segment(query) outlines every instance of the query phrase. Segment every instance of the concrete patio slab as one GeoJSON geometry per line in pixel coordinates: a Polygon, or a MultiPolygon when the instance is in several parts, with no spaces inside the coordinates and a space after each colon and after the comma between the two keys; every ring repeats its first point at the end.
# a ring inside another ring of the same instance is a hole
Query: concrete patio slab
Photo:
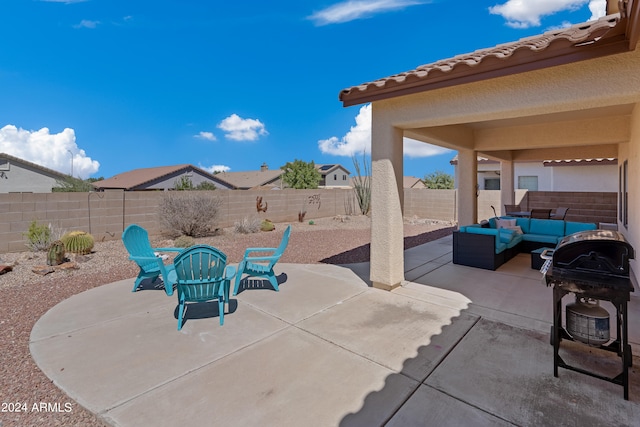
{"type": "Polygon", "coordinates": [[[168,297],[164,291],[164,287],[151,290],[139,291],[135,293],[130,291],[133,284],[133,279],[127,279],[109,285],[96,288],[92,293],[81,293],[61,302],[47,312],[33,328],[31,334],[31,340],[37,340],[51,336],[70,332],[125,315],[139,313],[140,311],[165,306],[168,299],[175,303],[176,296],[168,297]],[[96,300],[102,302],[96,305],[96,300]]]}
{"type": "Polygon", "coordinates": [[[289,328],[258,343],[149,392],[104,414],[114,425],[137,425],[170,426],[183,425],[204,426],[208,425],[231,426],[285,426],[308,425],[329,426],[346,425],[369,426],[382,425],[402,404],[418,385],[415,381],[392,372],[355,354],[296,328],[289,328]],[[361,410],[370,393],[377,390],[385,390],[366,405],[367,411],[361,410]],[[188,410],[182,410],[186,403],[188,410]]]}
{"type": "Polygon", "coordinates": [[[421,385],[418,389],[386,425],[386,427],[428,426],[451,427],[471,426],[476,427],[513,427],[513,425],[499,418],[425,385],[421,385]]]}
{"type": "Polygon", "coordinates": [[[279,285],[279,292],[275,292],[265,279],[265,285],[255,289],[242,289],[235,298],[239,300],[241,308],[246,305],[250,306],[290,323],[295,323],[302,320],[363,292],[368,289],[367,285],[363,282],[350,270],[329,265],[294,265],[283,263],[276,266],[275,271],[278,277],[286,277],[286,281],[279,285]]]}
{"type": "MultiPolygon", "coordinates": [[[[164,305],[157,305],[132,313],[129,306],[111,306],[112,311],[99,323],[94,316],[86,326],[82,326],[83,318],[78,317],[76,331],[41,339],[33,338],[30,344],[30,350],[39,367],[60,387],[73,398],[92,411],[98,413],[120,404],[163,384],[260,340],[284,328],[285,323],[250,307],[243,307],[241,316],[227,315],[224,327],[219,326],[216,304],[209,304],[209,314],[201,314],[202,319],[189,320],[189,314],[181,332],[177,330],[177,298],[164,296],[164,305]]],[[[74,300],[85,302],[90,295],[94,295],[94,304],[106,292],[120,293],[120,283],[114,283],[82,293],[67,300],[67,307],[73,306],[74,300]]],[[[56,314],[62,314],[61,310],[57,309],[43,321],[56,324],[56,314]]],[[[154,292],[144,292],[152,303],[156,298],[154,292]]],[[[187,311],[202,312],[194,305],[190,305],[187,311]]]]}
{"type": "MultiPolygon", "coordinates": [[[[560,378],[553,377],[553,359],[549,336],[552,290],[541,283],[539,273],[529,268],[527,256],[518,257],[495,272],[440,262],[451,255],[442,252],[440,240],[411,250],[417,278],[390,292],[367,287],[368,263],[347,266],[280,264],[277,269],[282,286],[277,293],[264,283],[253,283],[230,301],[224,327],[219,325],[216,304],[190,304],[182,331],[177,332],[177,299],[154,289],[130,293],[131,280],[94,288],[60,303],[39,319],[32,332],[30,348],[37,365],[68,395],[113,425],[279,425],[401,426],[516,425],[527,426],[638,425],[640,393],[637,322],[640,315],[640,300],[634,295],[629,305],[630,336],[635,358],[631,372],[630,401],[623,401],[622,387],[560,368],[560,378]]],[[[612,352],[600,358],[601,350],[564,341],[560,352],[566,361],[579,361],[615,374],[621,360],[612,352]]]]}
{"type": "Polygon", "coordinates": [[[457,310],[412,299],[375,289],[371,289],[367,292],[350,299],[298,324],[299,327],[351,351],[418,381],[422,381],[472,326],[477,321],[477,317],[457,310]]]}
{"type": "MultiPolygon", "coordinates": [[[[581,374],[561,369],[558,378],[553,377],[553,350],[547,335],[481,319],[425,382],[425,384],[490,414],[500,414],[500,418],[519,426],[561,425],[592,426],[614,425],[621,426],[637,426],[640,419],[640,394],[631,392],[631,401],[622,400],[623,387],[581,374]]],[[[637,390],[640,374],[634,370],[632,382],[637,390]]],[[[584,356],[590,353],[589,346],[580,346],[584,356]]]]}

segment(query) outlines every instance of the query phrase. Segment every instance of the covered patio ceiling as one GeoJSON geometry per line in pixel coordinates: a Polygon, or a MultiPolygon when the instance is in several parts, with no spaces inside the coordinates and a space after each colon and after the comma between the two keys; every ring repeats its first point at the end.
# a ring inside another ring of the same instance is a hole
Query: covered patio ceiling
{"type": "Polygon", "coordinates": [[[537,161],[552,160],[614,158],[618,155],[618,144],[629,141],[630,119],[634,104],[625,104],[582,110],[575,110],[550,114],[516,117],[455,124],[441,126],[403,129],[406,137],[456,150],[465,149],[475,150],[481,156],[500,161],[537,161]],[[580,147],[579,156],[576,155],[576,147],[580,147]]]}

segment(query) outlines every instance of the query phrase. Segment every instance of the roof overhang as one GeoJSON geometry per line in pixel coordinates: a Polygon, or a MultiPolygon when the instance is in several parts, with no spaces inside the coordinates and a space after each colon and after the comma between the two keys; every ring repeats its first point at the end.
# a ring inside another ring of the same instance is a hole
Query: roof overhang
{"type": "Polygon", "coordinates": [[[621,12],[586,23],[505,44],[421,66],[413,70],[342,90],[338,97],[345,107],[422,92],[526,72],[635,50],[640,36],[640,1],[629,0],[620,2],[621,12]]]}

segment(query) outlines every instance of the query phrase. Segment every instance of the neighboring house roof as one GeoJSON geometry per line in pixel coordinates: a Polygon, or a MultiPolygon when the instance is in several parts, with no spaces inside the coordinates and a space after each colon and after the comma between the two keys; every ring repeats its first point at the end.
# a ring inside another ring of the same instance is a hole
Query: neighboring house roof
{"type": "Polygon", "coordinates": [[[542,163],[545,167],[568,166],[579,166],[602,165],[617,165],[617,158],[603,158],[599,159],[578,159],[556,160],[547,160],[542,163]]]}
{"type": "Polygon", "coordinates": [[[62,180],[66,179],[69,175],[62,173],[23,159],[4,153],[0,153],[0,158],[8,160],[9,162],[18,163],[29,167],[37,171],[56,179],[60,179],[62,180]]]}
{"type": "Polygon", "coordinates": [[[264,170],[241,172],[222,172],[214,176],[230,185],[234,189],[250,189],[271,184],[278,180],[284,171],[279,169],[273,170],[266,169],[264,170]]]}
{"type": "Polygon", "coordinates": [[[549,31],[543,34],[508,43],[420,66],[412,70],[341,90],[339,97],[345,107],[400,96],[520,73],[603,56],[635,50],[640,31],[638,27],[640,8],[637,1],[619,2],[624,7],[620,14],[614,14],[586,23],[581,23],[568,28],[549,31]]]}
{"type": "Polygon", "coordinates": [[[189,164],[183,164],[179,165],[136,169],[118,174],[108,179],[95,182],[94,185],[97,189],[112,189],[135,190],[144,190],[146,186],[153,183],[177,174],[193,170],[214,181],[221,183],[216,177],[216,175],[211,174],[201,169],[189,164]]]}
{"type": "Polygon", "coordinates": [[[411,176],[404,176],[403,179],[403,188],[427,188],[423,181],[419,178],[411,176]]]}
{"type": "Polygon", "coordinates": [[[335,171],[335,170],[340,169],[344,170],[347,174],[351,175],[351,172],[349,171],[341,165],[339,164],[316,164],[315,166],[318,171],[324,176],[335,171]]]}
{"type": "MultiPolygon", "coordinates": [[[[543,161],[543,166],[547,167],[564,166],[578,166],[601,165],[617,164],[617,158],[603,158],[599,159],[574,159],[552,160],[547,160],[543,161]]],[[[478,164],[499,164],[499,161],[489,159],[484,157],[478,156],[477,161],[478,164]]],[[[456,155],[450,162],[451,165],[458,165],[458,156],[456,155]]]]}

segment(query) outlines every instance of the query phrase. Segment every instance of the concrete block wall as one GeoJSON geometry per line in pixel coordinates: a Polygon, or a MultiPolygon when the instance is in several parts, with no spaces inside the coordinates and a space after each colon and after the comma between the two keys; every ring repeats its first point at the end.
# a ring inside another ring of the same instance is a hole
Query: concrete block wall
{"type": "Polygon", "coordinates": [[[604,223],[617,223],[617,193],[613,192],[561,192],[539,191],[529,191],[524,201],[527,210],[535,208],[550,209],[554,209],[558,207],[568,207],[569,209],[565,219],[570,221],[604,223]]]}
{"type": "Polygon", "coordinates": [[[404,189],[404,215],[408,217],[416,216],[420,218],[425,218],[450,221],[456,219],[456,190],[440,190],[418,189],[404,189]]]}
{"type": "MultiPolygon", "coordinates": [[[[134,192],[108,191],[99,193],[18,193],[0,194],[0,253],[27,250],[24,235],[33,220],[69,231],[78,230],[90,232],[97,241],[119,239],[124,228],[134,222],[146,228],[152,236],[161,234],[162,230],[158,214],[158,208],[165,192],[134,192]]],[[[302,190],[285,190],[211,191],[198,193],[222,199],[218,227],[229,227],[245,216],[271,220],[277,222],[297,222],[299,211],[306,211],[304,220],[348,214],[360,214],[353,190],[334,189],[302,190]],[[258,212],[256,205],[258,196],[267,212],[258,212]]],[[[589,222],[616,222],[616,193],[529,192],[522,200],[523,208],[568,206],[570,210],[566,219],[589,222]]],[[[456,190],[405,189],[404,217],[414,217],[451,221],[456,221],[456,190]]],[[[478,220],[493,217],[492,205],[500,212],[500,191],[481,189],[478,193],[478,220]]]]}

